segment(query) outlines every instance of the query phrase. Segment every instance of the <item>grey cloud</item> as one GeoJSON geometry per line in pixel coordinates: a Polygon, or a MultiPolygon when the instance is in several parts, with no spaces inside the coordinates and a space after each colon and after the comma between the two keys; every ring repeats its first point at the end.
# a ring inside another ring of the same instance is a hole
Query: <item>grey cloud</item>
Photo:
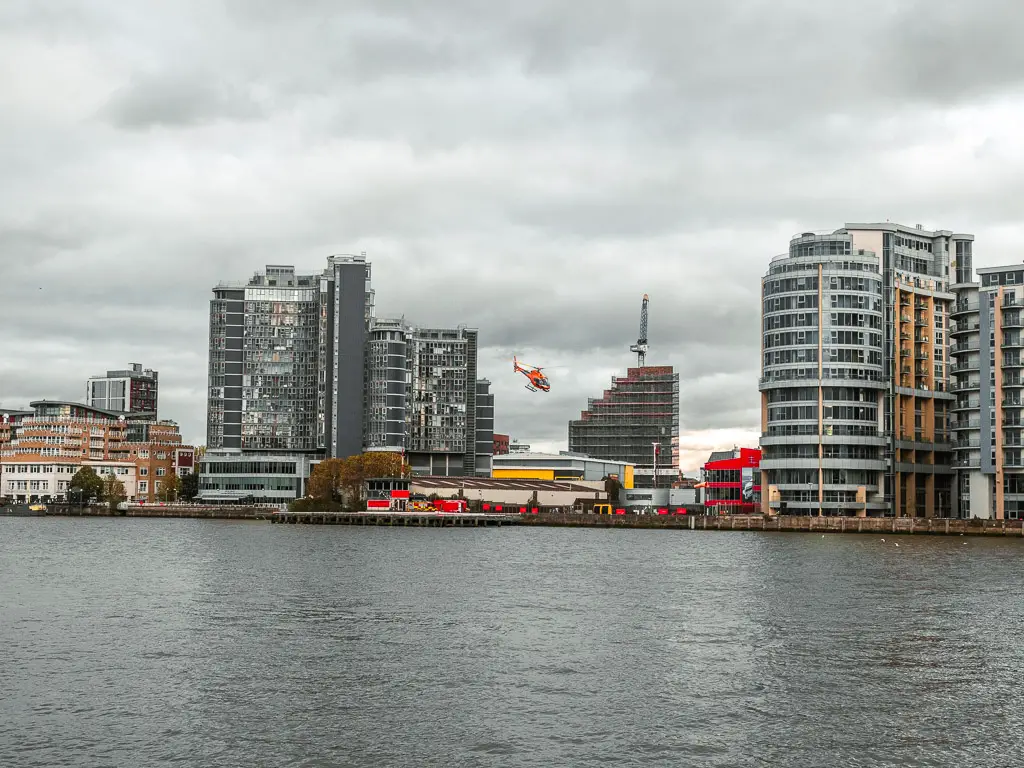
{"type": "Polygon", "coordinates": [[[204,439],[207,306],[214,283],[242,279],[269,262],[318,271],[330,252],[368,252],[381,313],[433,325],[466,323],[481,331],[481,373],[494,381],[499,429],[533,441],[564,442],[567,422],[631,362],[642,293],[651,293],[651,361],[672,363],[682,372],[682,425],[701,448],[706,430],[758,431],[759,277],[793,232],[885,218],[975,232],[977,265],[1017,259],[1024,177],[1014,126],[1020,122],[1022,13],[998,0],[867,0],[857,5],[822,2],[636,2],[551,3],[534,0],[503,6],[482,0],[282,3],[259,0],[152,2],[144,14],[118,0],[88,3],[0,3],[1,63],[24,75],[1,83],[0,158],[0,299],[13,322],[4,322],[0,400],[80,395],[86,376],[134,361],[161,368],[165,414],[181,421],[190,439],[204,439]],[[47,67],[47,82],[73,79],[76,67],[90,68],[73,105],[32,91],[39,72],[20,65],[20,44],[47,67]],[[527,393],[507,360],[514,351],[554,368],[552,394],[527,393]]]}
{"type": "Polygon", "coordinates": [[[133,78],[132,82],[116,92],[102,110],[103,116],[109,118],[113,124],[126,129],[141,129],[157,126],[172,127],[191,126],[216,120],[244,121],[257,119],[265,115],[265,111],[248,88],[198,72],[183,74],[175,72],[133,78]]]}

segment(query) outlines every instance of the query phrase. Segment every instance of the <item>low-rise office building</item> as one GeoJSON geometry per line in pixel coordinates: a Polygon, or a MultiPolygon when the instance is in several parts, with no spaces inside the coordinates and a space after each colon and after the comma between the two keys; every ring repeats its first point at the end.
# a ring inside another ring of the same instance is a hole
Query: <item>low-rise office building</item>
{"type": "Polygon", "coordinates": [[[579,499],[594,500],[605,500],[604,482],[560,482],[530,479],[515,479],[439,476],[415,476],[411,477],[411,493],[442,498],[464,498],[470,501],[481,501],[492,505],[507,506],[514,509],[492,511],[516,511],[532,505],[571,508],[579,499]]]}
{"type": "Polygon", "coordinates": [[[492,476],[496,478],[513,479],[557,480],[602,482],[606,477],[615,476],[624,488],[630,489],[634,487],[634,464],[627,462],[598,459],[580,454],[561,452],[557,454],[536,452],[519,452],[493,456],[492,461],[492,476]]]}
{"type": "Polygon", "coordinates": [[[313,467],[319,461],[313,456],[297,453],[259,453],[222,450],[207,450],[199,461],[199,500],[203,502],[239,503],[243,502],[283,504],[305,495],[309,477],[313,467]]]}
{"type": "Polygon", "coordinates": [[[761,499],[760,470],[761,451],[757,449],[735,448],[733,450],[713,452],[702,468],[702,480],[700,484],[704,491],[704,504],[709,513],[754,514],[760,512],[761,499]]]}

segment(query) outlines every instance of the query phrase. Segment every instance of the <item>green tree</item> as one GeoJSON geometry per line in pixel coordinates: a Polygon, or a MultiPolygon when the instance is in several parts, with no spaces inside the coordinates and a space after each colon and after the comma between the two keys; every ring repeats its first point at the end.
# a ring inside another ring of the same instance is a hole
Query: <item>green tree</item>
{"type": "Polygon", "coordinates": [[[310,476],[308,485],[309,495],[320,501],[339,503],[343,500],[348,469],[345,459],[330,458],[320,462],[315,466],[310,476]]]}
{"type": "Polygon", "coordinates": [[[193,471],[181,478],[179,494],[179,498],[186,501],[191,501],[197,497],[199,492],[199,474],[193,471]]]}
{"type": "Polygon", "coordinates": [[[372,451],[339,459],[327,459],[317,464],[310,476],[309,483],[309,495],[322,502],[340,504],[347,502],[357,505],[362,501],[364,483],[369,478],[408,477],[411,473],[411,467],[404,462],[401,454],[379,451],[372,451]]]}
{"type": "Polygon", "coordinates": [[[124,501],[127,497],[124,485],[113,473],[107,473],[102,482],[102,497],[108,504],[111,511],[116,511],[118,504],[124,501]]]}
{"type": "Polygon", "coordinates": [[[170,502],[177,501],[179,497],[181,486],[181,480],[174,471],[162,478],[160,488],[157,495],[160,501],[170,502]]]}
{"type": "Polygon", "coordinates": [[[91,467],[83,466],[78,470],[69,483],[67,499],[88,503],[91,498],[103,498],[104,482],[91,467]]]}

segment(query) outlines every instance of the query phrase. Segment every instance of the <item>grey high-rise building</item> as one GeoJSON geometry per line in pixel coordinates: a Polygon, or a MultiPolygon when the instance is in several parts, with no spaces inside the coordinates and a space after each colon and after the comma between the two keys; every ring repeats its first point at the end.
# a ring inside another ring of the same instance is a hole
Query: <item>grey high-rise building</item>
{"type": "Polygon", "coordinates": [[[374,292],[371,287],[371,268],[365,257],[361,256],[332,256],[321,279],[320,346],[326,353],[322,356],[321,375],[317,385],[323,384],[323,436],[321,446],[331,457],[345,457],[360,453],[363,447],[365,358],[367,335],[374,313],[374,292]]]}
{"type": "Polygon", "coordinates": [[[364,353],[368,323],[374,312],[369,263],[361,256],[332,256],[322,273],[299,274],[291,265],[269,265],[245,282],[218,284],[210,308],[210,332],[207,457],[208,473],[200,492],[213,498],[252,495],[258,498],[275,499],[300,493],[312,459],[356,454],[362,450],[364,353]],[[292,467],[294,477],[251,475],[251,467],[292,467]]]}
{"type": "Polygon", "coordinates": [[[297,275],[293,266],[267,265],[265,272],[257,272],[246,284],[219,284],[214,290],[215,297],[211,303],[208,426],[207,449],[314,452],[318,450],[316,385],[320,366],[318,343],[320,308],[318,275],[297,275]]]}
{"type": "Polygon", "coordinates": [[[404,449],[406,444],[406,401],[409,375],[408,368],[408,342],[409,330],[401,320],[375,320],[370,329],[366,347],[365,424],[364,445],[369,448],[404,449]]]}
{"type": "Polygon", "coordinates": [[[477,383],[477,330],[462,327],[446,329],[416,327],[399,320],[374,319],[369,332],[367,346],[364,447],[369,450],[402,450],[415,474],[454,475],[489,474],[490,437],[486,453],[478,450],[480,427],[493,433],[493,398],[489,392],[489,382],[477,383]],[[483,403],[477,402],[480,390],[483,394],[483,403]],[[478,468],[478,454],[485,465],[478,468]]]}

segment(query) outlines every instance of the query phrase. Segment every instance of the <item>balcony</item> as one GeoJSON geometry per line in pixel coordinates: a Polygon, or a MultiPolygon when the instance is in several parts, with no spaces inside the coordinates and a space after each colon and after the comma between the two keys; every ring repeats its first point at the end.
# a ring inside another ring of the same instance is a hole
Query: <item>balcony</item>
{"type": "Polygon", "coordinates": [[[980,331],[980,324],[976,321],[957,322],[954,328],[950,328],[951,335],[955,335],[980,331]]]}
{"type": "Polygon", "coordinates": [[[1002,367],[1007,368],[1017,368],[1024,367],[1024,359],[1017,357],[1004,357],[1002,363],[1002,367]]]}
{"type": "Polygon", "coordinates": [[[980,419],[969,419],[965,420],[955,421],[951,423],[952,430],[957,431],[971,430],[980,428],[980,419]]]}
{"type": "Polygon", "coordinates": [[[960,392],[980,389],[980,381],[959,381],[951,384],[950,389],[951,392],[960,392]]]}
{"type": "Polygon", "coordinates": [[[950,373],[958,373],[974,371],[979,371],[979,361],[963,361],[950,366],[950,373]]]}
{"type": "Polygon", "coordinates": [[[917,316],[915,319],[915,326],[920,327],[929,327],[929,321],[927,317],[917,316]]]}
{"type": "Polygon", "coordinates": [[[1004,313],[1001,322],[1002,328],[1024,328],[1024,319],[1020,312],[1013,312],[1011,313],[1004,313]]]}
{"type": "Polygon", "coordinates": [[[1002,407],[1016,407],[1018,408],[1024,406],[1024,400],[1017,398],[1007,398],[1002,401],[1002,407]]]}
{"type": "Polygon", "coordinates": [[[975,313],[979,311],[979,305],[974,302],[958,302],[952,309],[950,314],[952,316],[970,313],[974,312],[975,313]]]}

